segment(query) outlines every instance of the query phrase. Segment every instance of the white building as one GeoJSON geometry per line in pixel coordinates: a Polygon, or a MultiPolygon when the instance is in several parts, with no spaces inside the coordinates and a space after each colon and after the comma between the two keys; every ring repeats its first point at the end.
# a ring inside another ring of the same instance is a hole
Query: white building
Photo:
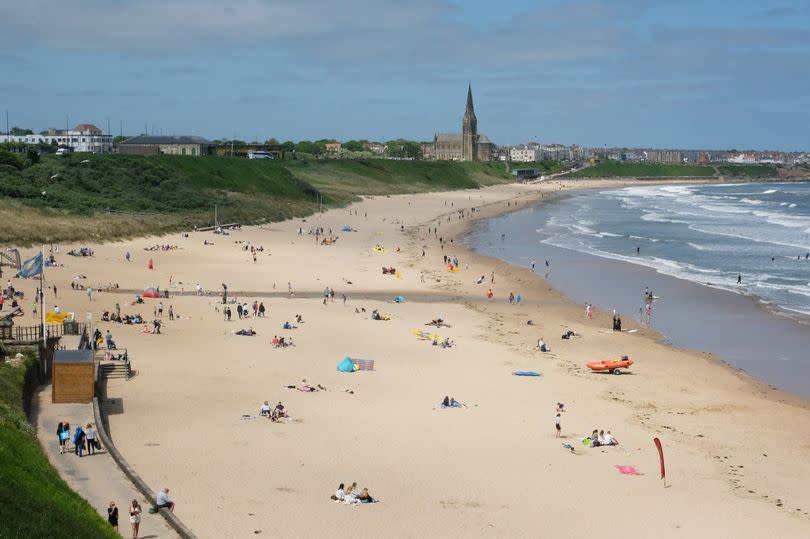
{"type": "Polygon", "coordinates": [[[35,134],[31,135],[0,135],[0,142],[17,142],[29,144],[45,144],[52,145],[54,140],[59,147],[70,147],[74,152],[91,153],[108,153],[112,151],[112,135],[104,134],[102,130],[91,124],[80,124],[69,131],[50,129],[46,135],[35,134]]]}
{"type": "Polygon", "coordinates": [[[740,153],[740,154],[727,160],[729,163],[742,164],[752,164],[756,163],[756,156],[751,153],[740,153]]]}
{"type": "Polygon", "coordinates": [[[541,160],[539,152],[536,148],[518,147],[510,148],[510,160],[514,162],[535,162],[541,160]]]}

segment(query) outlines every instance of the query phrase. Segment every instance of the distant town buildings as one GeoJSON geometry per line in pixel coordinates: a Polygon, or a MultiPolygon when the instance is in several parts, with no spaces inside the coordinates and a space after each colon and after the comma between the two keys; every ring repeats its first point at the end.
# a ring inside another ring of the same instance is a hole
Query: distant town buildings
{"type": "Polygon", "coordinates": [[[682,163],[684,160],[683,154],[679,151],[663,150],[651,150],[644,152],[647,161],[653,163],[658,163],[673,164],[682,163]]]}
{"type": "MultiPolygon", "coordinates": [[[[462,134],[438,134],[434,136],[433,147],[429,153],[431,159],[440,160],[473,161],[487,161],[492,159],[495,152],[495,145],[484,135],[477,132],[477,118],[475,114],[471,86],[468,86],[468,91],[465,112],[462,122],[462,134]]],[[[423,149],[423,159],[425,154],[423,149]]]]}
{"type": "Polygon", "coordinates": [[[216,143],[197,136],[158,136],[140,135],[121,142],[118,147],[119,153],[131,155],[156,155],[160,154],[196,156],[212,155],[216,153],[216,143]]]}
{"type": "Polygon", "coordinates": [[[341,143],[326,143],[325,146],[326,152],[332,154],[337,154],[341,152],[342,147],[341,143]]]}
{"type": "Polygon", "coordinates": [[[0,135],[0,143],[13,142],[28,144],[37,144],[56,145],[63,148],[69,148],[74,152],[97,153],[107,153],[112,151],[113,144],[111,135],[102,133],[104,132],[93,124],[80,124],[69,130],[50,129],[42,134],[18,135],[0,135]]]}

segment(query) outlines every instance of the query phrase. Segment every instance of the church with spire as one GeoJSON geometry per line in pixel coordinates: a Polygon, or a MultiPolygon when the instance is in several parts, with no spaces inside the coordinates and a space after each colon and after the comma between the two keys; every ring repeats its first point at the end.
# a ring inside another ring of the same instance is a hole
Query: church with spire
{"type": "Polygon", "coordinates": [[[432,148],[432,158],[438,160],[475,161],[487,161],[492,159],[495,154],[494,145],[485,135],[478,133],[477,119],[475,113],[471,85],[468,88],[465,112],[463,117],[461,134],[438,134],[434,136],[432,148]]]}

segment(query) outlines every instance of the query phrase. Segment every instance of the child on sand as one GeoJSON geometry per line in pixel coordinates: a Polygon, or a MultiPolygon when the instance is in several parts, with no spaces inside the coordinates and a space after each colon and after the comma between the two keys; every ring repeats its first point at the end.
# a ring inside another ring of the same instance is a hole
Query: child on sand
{"type": "Polygon", "coordinates": [[[557,438],[561,437],[561,414],[557,412],[555,420],[556,436],[557,438]]]}

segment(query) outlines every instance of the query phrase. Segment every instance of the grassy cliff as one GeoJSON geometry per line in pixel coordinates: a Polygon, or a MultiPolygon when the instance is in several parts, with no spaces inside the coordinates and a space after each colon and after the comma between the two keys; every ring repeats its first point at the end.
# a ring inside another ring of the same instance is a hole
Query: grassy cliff
{"type": "Polygon", "coordinates": [[[113,538],[118,536],[84,499],[70,489],[50,464],[38,443],[33,429],[27,421],[22,406],[24,385],[33,383],[33,357],[28,357],[23,367],[14,367],[0,362],[0,538],[78,537],[113,538]]]}
{"type": "Polygon", "coordinates": [[[0,223],[0,243],[24,244],[83,239],[100,240],[170,231],[196,224],[210,224],[217,205],[220,222],[239,221],[249,224],[311,214],[321,202],[326,207],[343,205],[357,199],[358,195],[377,195],[474,188],[485,185],[515,181],[501,163],[461,163],[383,160],[379,159],[278,161],[217,157],[195,158],[180,156],[156,156],[152,157],[74,154],[67,156],[49,156],[23,170],[0,164],[0,223]]]}
{"type": "Polygon", "coordinates": [[[773,165],[768,164],[738,165],[731,164],[715,165],[674,164],[652,163],[624,163],[607,160],[571,173],[567,177],[697,177],[718,177],[751,179],[756,178],[773,178],[779,176],[779,170],[773,165]]]}

